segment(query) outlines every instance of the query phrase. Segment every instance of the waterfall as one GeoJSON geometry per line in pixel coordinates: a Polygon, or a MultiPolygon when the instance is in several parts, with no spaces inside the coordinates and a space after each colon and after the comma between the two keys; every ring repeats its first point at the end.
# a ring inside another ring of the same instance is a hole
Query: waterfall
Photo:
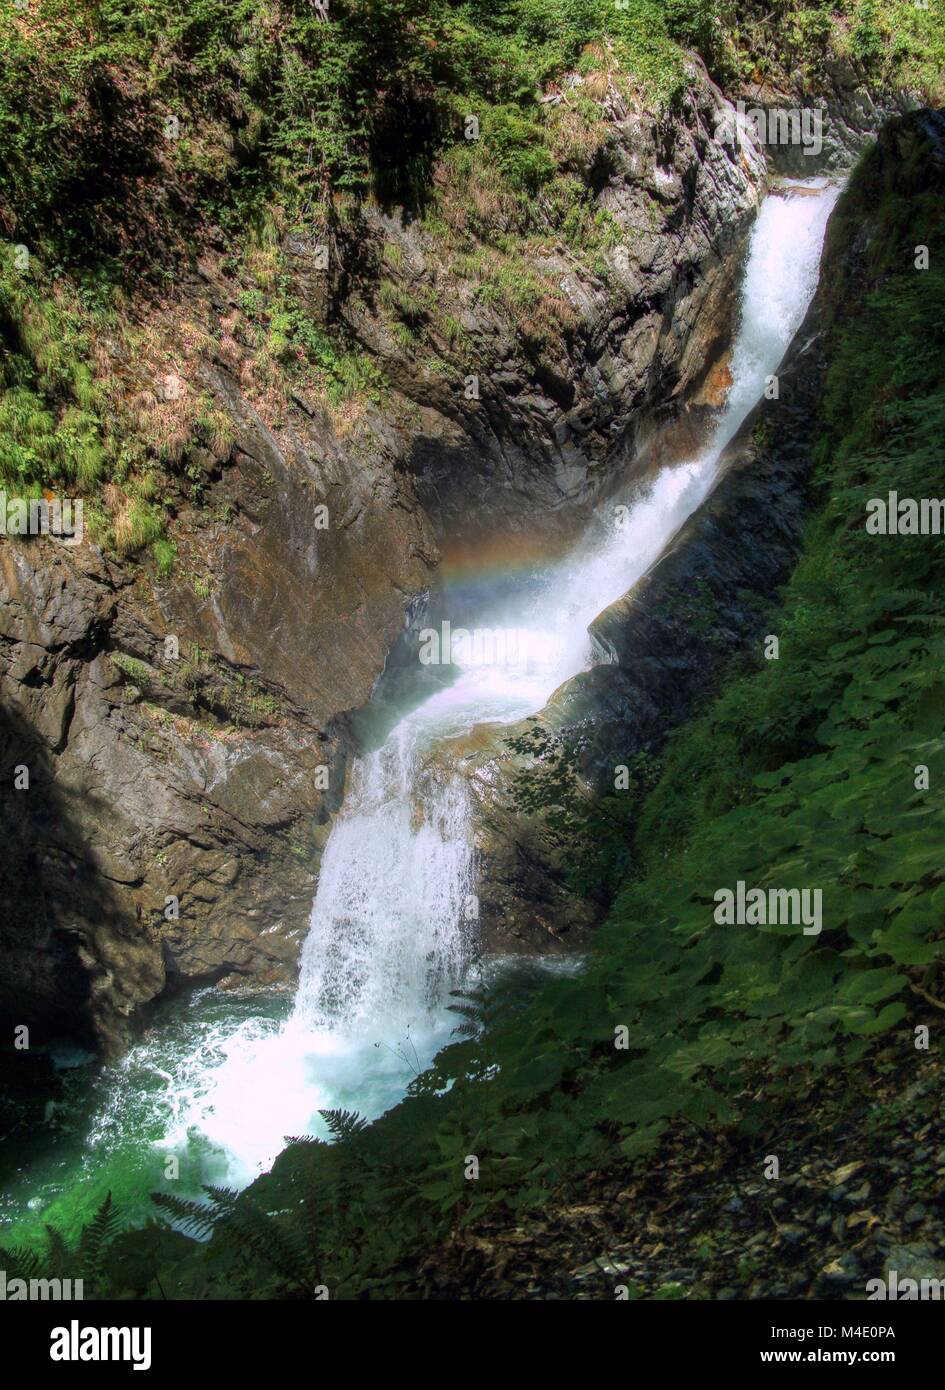
{"type": "Polygon", "coordinates": [[[583,548],[556,575],[540,600],[545,626],[555,634],[559,658],[552,673],[552,689],[586,665],[591,658],[587,628],[596,616],[630,589],[665,550],[679,529],[706,497],[715,480],[720,456],[764,391],[806,313],[817,285],[820,256],[828,217],[841,190],[831,185],[814,197],[808,192],[766,198],[753,229],[742,287],[739,326],[731,359],[732,383],[709,444],[701,456],[690,462],[663,469],[651,483],[642,485],[618,517],[604,518],[583,548]]]}
{"type": "Polygon", "coordinates": [[[514,627],[525,639],[514,660],[477,661],[469,652],[458,654],[459,677],[404,717],[379,748],[357,761],[326,846],[293,1008],[289,1013],[277,996],[227,997],[210,990],[181,1006],[170,1024],[156,1028],[107,1073],[93,1099],[92,1121],[72,1172],[59,1161],[51,1168],[42,1191],[53,1195],[86,1178],[104,1181],[120,1165],[139,1174],[142,1194],[154,1187],[164,1158],[173,1152],[192,1188],[209,1181],[242,1186],[272,1162],[288,1135],[324,1131],[317,1111],[342,1106],[373,1117],[398,1101],[408,1081],[449,1039],[454,1017],[445,1008],[449,988],[462,980],[471,944],[470,900],[476,889],[467,792],[461,780],[431,773],[431,757],[444,740],[488,721],[512,722],[540,709],[561,682],[594,661],[587,625],[647,572],[712,487],[721,451],[758,400],[805,314],[815,288],[823,236],[838,190],[805,191],[767,197],[753,229],[742,288],[740,322],[731,363],[733,382],[709,448],[691,462],[667,468],[626,496],[626,512],[618,526],[610,506],[567,561],[521,585],[516,595],[482,617],[490,627],[514,627]]]}
{"type": "Polygon", "coordinates": [[[368,1029],[405,1028],[441,1009],[446,989],[460,980],[471,929],[462,909],[474,885],[467,798],[462,781],[455,777],[419,795],[418,776],[425,754],[447,735],[481,720],[512,721],[540,707],[556,687],[592,660],[587,626],[601,610],[626,592],[660,555],[712,486],[719,456],[763,391],[805,313],[815,288],[824,228],[838,191],[832,188],[818,196],[769,197],[763,205],[753,231],[743,286],[740,325],[732,358],[732,385],[709,448],[695,462],[664,469],[650,486],[640,490],[625,519],[604,541],[592,534],[578,556],[556,569],[530,600],[507,603],[489,621],[521,636],[502,649],[515,660],[475,661],[470,653],[452,655],[462,672],[454,685],[438,692],[396,726],[381,749],[356,763],[346,801],[326,847],[303,958],[292,1026],[356,1037],[368,1029]]]}
{"type": "Polygon", "coordinates": [[[293,1022],[312,1029],[334,1028],[350,1033],[381,1025],[408,1028],[419,1012],[434,1010],[448,987],[460,978],[466,954],[464,923],[472,882],[468,796],[460,779],[449,779],[428,798],[414,800],[423,746],[417,736],[417,721],[407,718],[398,725],[381,749],[356,762],[345,806],[326,847],[303,955],[293,1022]]]}

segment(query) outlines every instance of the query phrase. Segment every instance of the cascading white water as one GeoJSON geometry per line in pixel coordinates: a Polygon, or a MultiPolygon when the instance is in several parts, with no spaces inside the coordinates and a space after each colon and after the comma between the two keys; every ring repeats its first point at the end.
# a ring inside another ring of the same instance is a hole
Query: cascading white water
{"type": "Polygon", "coordinates": [[[449,781],[420,807],[414,804],[416,774],[423,749],[417,721],[408,719],[397,726],[382,748],[356,763],[343,815],[333,830],[323,858],[309,934],[304,947],[293,1024],[312,1029],[334,1028],[352,1035],[381,1026],[407,1029],[442,1001],[443,992],[460,977],[465,951],[463,920],[472,881],[472,858],[465,787],[456,780],[449,781]]]}
{"type": "Polygon", "coordinates": [[[557,575],[542,605],[551,609],[548,631],[560,634],[556,641],[558,659],[551,673],[555,687],[590,660],[588,626],[603,609],[627,592],[663,552],[675,534],[706,497],[714,482],[719,457],[760,397],[806,313],[816,286],[826,222],[840,192],[838,186],[825,186],[816,197],[807,191],[817,184],[805,184],[803,194],[769,197],[762,207],[752,233],[742,290],[740,322],[730,366],[732,383],[709,446],[695,461],[663,470],[648,488],[640,490],[629,513],[610,525],[610,537],[585,547],[577,566],[572,562],[557,575]]]}
{"type": "Polygon", "coordinates": [[[326,847],[301,970],[295,1010],[285,1033],[304,1049],[306,1036],[330,1037],[346,1049],[380,1037],[392,1047],[414,1027],[429,1034],[450,985],[459,981],[465,956],[464,903],[474,884],[465,787],[459,779],[444,782],[421,802],[416,781],[424,756],[446,737],[484,721],[512,721],[540,707],[559,684],[585,666],[590,656],[588,625],[603,608],[626,592],[656,559],[711,487],[719,455],[763,390],[801,320],[813,293],[825,225],[837,192],[830,189],[819,196],[772,197],[763,206],[753,233],[743,289],[741,323],[732,360],[732,386],[710,448],[693,463],[664,470],[637,498],[625,521],[601,545],[592,539],[578,559],[558,568],[528,604],[506,603],[490,624],[522,635],[511,660],[477,663],[469,651],[451,654],[463,672],[452,685],[438,692],[396,725],[381,749],[357,762],[346,801],[326,847]]]}
{"type": "Polygon", "coordinates": [[[587,625],[644,574],[711,489],[720,453],[762,393],[806,311],[815,287],[824,229],[838,190],[829,187],[816,196],[769,196],[753,229],[742,294],[741,322],[731,364],[733,383],[710,449],[690,463],[666,469],[633,496],[625,525],[614,527],[612,507],[573,557],[481,621],[484,627],[525,630],[525,659],[483,662],[459,654],[460,676],[402,719],[381,748],[358,762],[325,850],[294,1010],[286,1022],[261,1009],[241,1021],[213,1011],[172,1034],[155,1034],[133,1050],[117,1069],[109,1099],[93,1123],[86,1162],[101,1164],[110,1145],[117,1148],[125,1122],[148,1136],[157,1152],[177,1151],[207,1179],[244,1184],[270,1163],[288,1135],[321,1130],[317,1110],[341,1105],[375,1116],[402,1096],[406,1082],[448,1040],[452,1017],[445,1011],[446,991],[461,978],[466,952],[464,904],[475,888],[465,789],[459,780],[417,783],[430,753],[445,739],[486,721],[511,722],[539,709],[558,685],[593,660],[587,625]],[[141,1078],[145,1075],[162,1080],[142,1113],[141,1078]]]}

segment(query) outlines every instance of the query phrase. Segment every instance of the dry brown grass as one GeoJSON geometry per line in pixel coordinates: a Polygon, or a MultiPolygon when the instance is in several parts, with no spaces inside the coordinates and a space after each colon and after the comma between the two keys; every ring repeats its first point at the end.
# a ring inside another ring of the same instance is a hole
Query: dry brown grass
{"type": "Polygon", "coordinates": [[[114,539],[115,548],[122,554],[128,553],[132,547],[132,541],[134,533],[133,514],[133,501],[123,490],[113,483],[107,483],[102,490],[102,497],[109,514],[111,531],[114,539]]]}
{"type": "Polygon", "coordinates": [[[610,92],[613,81],[613,76],[616,66],[612,53],[603,44],[595,43],[586,46],[582,55],[585,61],[585,66],[590,65],[590,70],[585,73],[584,91],[592,100],[602,102],[610,92]]]}
{"type": "Polygon", "coordinates": [[[588,104],[586,100],[581,106],[562,104],[554,108],[548,117],[548,136],[551,149],[557,163],[563,169],[586,170],[592,165],[599,152],[604,148],[611,134],[610,124],[603,115],[595,109],[596,115],[588,115],[588,104]]]}
{"type": "Polygon", "coordinates": [[[487,235],[508,231],[514,223],[517,206],[516,200],[505,187],[499,170],[482,156],[473,158],[471,167],[463,167],[448,158],[436,170],[435,181],[440,191],[439,208],[444,221],[453,232],[487,235]]]}
{"type": "Polygon", "coordinates": [[[144,391],[130,402],[130,411],[136,433],[149,452],[153,453],[162,463],[175,464],[180,462],[193,435],[196,415],[193,398],[184,382],[173,373],[166,373],[166,379],[173,389],[180,389],[180,395],[175,399],[162,399],[152,391],[144,391]]]}
{"type": "Polygon", "coordinates": [[[280,275],[284,270],[284,261],[281,250],[281,243],[285,230],[285,215],[281,209],[273,206],[264,221],[250,232],[242,258],[242,265],[248,275],[262,291],[269,292],[275,289],[280,275]]]}

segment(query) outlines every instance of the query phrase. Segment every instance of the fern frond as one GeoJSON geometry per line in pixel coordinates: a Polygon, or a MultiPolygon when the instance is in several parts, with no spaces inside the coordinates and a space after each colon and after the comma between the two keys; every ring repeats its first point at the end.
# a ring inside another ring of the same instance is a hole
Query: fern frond
{"type": "Polygon", "coordinates": [[[18,1278],[27,1280],[41,1277],[41,1265],[35,1251],[22,1247],[13,1247],[9,1248],[0,1248],[0,1261],[9,1278],[18,1278]]]}
{"type": "Polygon", "coordinates": [[[50,1269],[58,1273],[65,1274],[73,1256],[62,1232],[53,1226],[45,1224],[46,1240],[46,1263],[50,1269]]]}
{"type": "Polygon", "coordinates": [[[109,1245],[120,1229],[119,1216],[112,1203],[110,1191],[90,1222],[83,1227],[76,1251],[76,1261],[86,1283],[94,1288],[105,1280],[105,1258],[109,1245]]]}
{"type": "Polygon", "coordinates": [[[367,1128],[367,1121],[356,1112],[343,1110],[322,1110],[318,1112],[326,1123],[330,1132],[337,1142],[349,1139],[354,1135],[361,1132],[367,1128]]]}
{"type": "Polygon", "coordinates": [[[483,1010],[481,1006],[465,1005],[454,1004],[447,1006],[448,1011],[458,1014],[470,1020],[478,1020],[482,1015],[483,1010]]]}
{"type": "Polygon", "coordinates": [[[235,1212],[241,1194],[235,1189],[220,1188],[210,1185],[204,1185],[203,1189],[208,1195],[215,1212],[216,1221],[231,1215],[235,1212]]]}
{"type": "Polygon", "coordinates": [[[293,1223],[287,1229],[272,1215],[264,1211],[250,1198],[244,1196],[233,1212],[231,1218],[221,1229],[227,1239],[235,1240],[240,1247],[246,1247],[292,1283],[304,1289],[310,1288],[318,1282],[315,1273],[316,1255],[293,1223]]]}
{"type": "Polygon", "coordinates": [[[167,1213],[182,1232],[200,1239],[208,1237],[214,1229],[218,1216],[217,1209],[212,1204],[184,1199],[168,1193],[151,1193],[151,1199],[161,1211],[167,1213]]]}

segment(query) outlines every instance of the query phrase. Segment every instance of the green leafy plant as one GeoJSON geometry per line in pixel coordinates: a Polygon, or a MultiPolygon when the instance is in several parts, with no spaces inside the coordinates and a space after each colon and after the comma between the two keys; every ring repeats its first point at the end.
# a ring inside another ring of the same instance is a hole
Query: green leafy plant
{"type": "Polygon", "coordinates": [[[9,1279],[18,1278],[27,1281],[38,1279],[55,1279],[70,1280],[74,1289],[76,1280],[82,1280],[84,1298],[105,1298],[115,1291],[110,1263],[111,1248],[120,1230],[120,1219],[109,1193],[90,1221],[84,1225],[76,1239],[72,1243],[56,1228],[47,1224],[44,1244],[39,1250],[20,1247],[0,1248],[0,1262],[9,1279]]]}

